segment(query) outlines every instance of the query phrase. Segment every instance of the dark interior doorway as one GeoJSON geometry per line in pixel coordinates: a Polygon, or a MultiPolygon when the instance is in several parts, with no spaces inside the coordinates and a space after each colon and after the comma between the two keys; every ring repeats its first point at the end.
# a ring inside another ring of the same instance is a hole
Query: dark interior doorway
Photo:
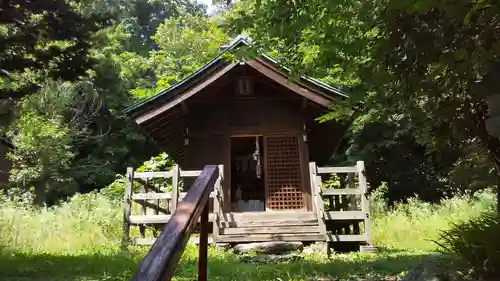
{"type": "Polygon", "coordinates": [[[263,152],[263,138],[260,136],[252,136],[248,137],[231,137],[231,194],[232,210],[236,212],[265,211],[265,191],[264,170],[263,165],[264,161],[263,152]]]}

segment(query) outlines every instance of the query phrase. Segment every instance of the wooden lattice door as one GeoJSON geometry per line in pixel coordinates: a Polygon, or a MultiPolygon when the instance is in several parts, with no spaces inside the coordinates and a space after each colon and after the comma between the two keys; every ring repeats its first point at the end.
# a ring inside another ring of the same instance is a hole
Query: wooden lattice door
{"type": "Polygon", "coordinates": [[[264,138],[265,144],[266,169],[265,173],[266,181],[266,204],[268,209],[273,210],[287,210],[304,209],[304,195],[301,186],[301,172],[300,157],[298,139],[296,136],[268,136],[264,138]]]}

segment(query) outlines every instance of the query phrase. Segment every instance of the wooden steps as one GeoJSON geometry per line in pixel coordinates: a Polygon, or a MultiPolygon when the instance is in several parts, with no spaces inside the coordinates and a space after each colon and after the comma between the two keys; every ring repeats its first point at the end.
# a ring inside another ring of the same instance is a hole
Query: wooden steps
{"type": "Polygon", "coordinates": [[[254,242],[277,241],[322,241],[326,238],[321,234],[316,215],[312,212],[284,211],[275,212],[258,212],[232,213],[228,214],[221,223],[219,236],[215,238],[216,242],[228,243],[235,242],[254,242]]]}
{"type": "Polygon", "coordinates": [[[219,237],[215,238],[215,242],[224,243],[233,243],[256,242],[281,241],[324,241],[324,236],[318,233],[288,233],[284,234],[249,234],[227,235],[220,235],[219,237]]]}
{"type": "MultiPolygon", "coordinates": [[[[224,216],[219,223],[218,231],[219,235],[212,236],[214,242],[219,243],[235,243],[256,242],[279,241],[317,241],[340,242],[363,242],[367,241],[367,236],[362,234],[341,235],[331,234],[328,230],[325,236],[322,232],[315,212],[291,211],[277,211],[275,212],[262,212],[224,213],[224,216]]],[[[170,219],[171,215],[136,215],[129,216],[129,221],[132,225],[151,224],[164,224],[170,219]]],[[[345,211],[341,212],[324,212],[325,219],[344,220],[362,220],[365,216],[365,212],[353,211],[345,211]]],[[[133,238],[132,243],[138,245],[151,245],[155,240],[155,238],[133,238]]],[[[210,212],[209,217],[209,222],[213,222],[214,215],[210,212]]]]}

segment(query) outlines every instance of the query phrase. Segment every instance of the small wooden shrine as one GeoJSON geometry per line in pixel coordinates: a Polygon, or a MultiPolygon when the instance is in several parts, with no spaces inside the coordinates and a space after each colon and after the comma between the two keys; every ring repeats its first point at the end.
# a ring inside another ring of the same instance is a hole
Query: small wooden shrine
{"type": "MultiPolygon", "coordinates": [[[[306,241],[325,240],[326,231],[321,230],[322,225],[326,225],[321,202],[321,185],[317,177],[317,166],[326,164],[339,145],[349,124],[338,122],[319,123],[316,118],[326,113],[332,104],[348,97],[339,90],[309,77],[291,80],[287,71],[267,55],[262,54],[252,59],[236,62],[223,59],[225,53],[233,51],[248,44],[244,38],[238,38],[215,59],[179,83],[128,109],[127,114],[160,149],[168,153],[178,165],[175,171],[164,177],[185,176],[183,191],[189,188],[192,177],[207,164],[221,165],[222,169],[220,197],[212,206],[215,217],[210,217],[214,224],[214,237],[223,242],[235,241],[300,240],[306,241]],[[282,229],[273,230],[277,223],[282,229]]],[[[179,194],[170,196],[130,196],[131,200],[161,199],[179,200],[179,194]]],[[[158,216],[155,221],[130,215],[129,224],[155,224],[161,221],[158,216]]],[[[346,167],[329,171],[358,174],[360,167],[346,167]]],[[[352,185],[350,189],[357,192],[331,193],[340,198],[341,194],[364,195],[363,190],[352,185]]],[[[355,221],[362,222],[367,218],[366,209],[352,214],[355,221]]],[[[348,207],[348,201],[354,204],[355,200],[339,200],[337,211],[341,211],[341,203],[348,207]]],[[[128,177],[146,182],[145,174],[128,177]]],[[[362,237],[358,227],[357,241],[367,241],[367,235],[362,237]]],[[[346,212],[341,219],[352,220],[346,212]]],[[[173,193],[179,192],[174,184],[173,193]]],[[[166,213],[172,208],[165,206],[166,213]]],[[[351,227],[353,235],[356,227],[351,227]]]]}

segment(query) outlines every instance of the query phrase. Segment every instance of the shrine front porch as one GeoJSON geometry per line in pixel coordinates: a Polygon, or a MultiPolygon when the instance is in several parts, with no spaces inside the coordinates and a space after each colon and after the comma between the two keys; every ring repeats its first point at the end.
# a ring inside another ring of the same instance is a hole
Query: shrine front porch
{"type": "MultiPolygon", "coordinates": [[[[223,191],[224,167],[220,165],[218,178],[209,200],[209,220],[212,225],[212,241],[216,243],[232,243],[278,241],[317,241],[337,243],[354,242],[363,245],[370,244],[371,236],[366,181],[363,174],[364,164],[360,160],[355,167],[317,167],[315,163],[310,163],[309,168],[312,199],[312,211],[303,209],[232,212],[223,210],[225,195],[223,191]]],[[[124,236],[126,241],[139,245],[152,244],[162,228],[168,221],[185,195],[183,183],[185,178],[196,178],[202,171],[185,171],[176,166],[169,171],[159,172],[134,172],[133,168],[128,168],[124,208],[124,236]]]]}

